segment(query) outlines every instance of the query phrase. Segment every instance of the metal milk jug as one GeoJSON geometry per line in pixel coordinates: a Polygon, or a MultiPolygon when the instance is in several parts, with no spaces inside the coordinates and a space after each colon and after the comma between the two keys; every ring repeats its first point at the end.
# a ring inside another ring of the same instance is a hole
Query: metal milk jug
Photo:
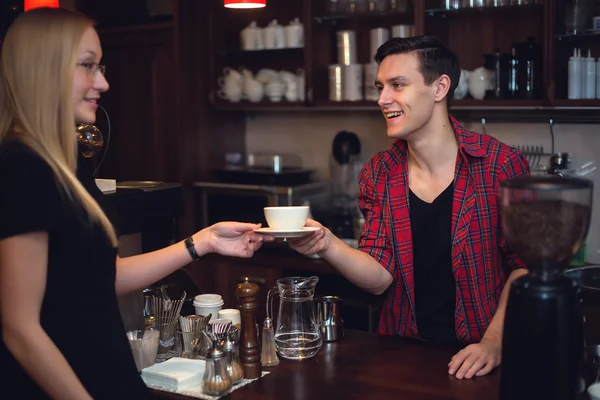
{"type": "Polygon", "coordinates": [[[314,300],[315,288],[319,278],[314,276],[312,277],[290,277],[277,280],[277,285],[267,293],[267,316],[274,320],[271,312],[273,298],[277,293],[280,298],[279,308],[274,338],[275,346],[280,356],[289,359],[301,359],[314,357],[322,346],[322,341],[319,324],[316,315],[314,300]]]}

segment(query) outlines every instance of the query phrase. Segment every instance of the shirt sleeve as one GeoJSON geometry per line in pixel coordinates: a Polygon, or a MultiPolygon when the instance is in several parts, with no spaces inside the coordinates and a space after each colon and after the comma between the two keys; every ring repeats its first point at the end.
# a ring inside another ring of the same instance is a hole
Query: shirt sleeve
{"type": "MultiPolygon", "coordinates": [[[[530,175],[529,165],[525,158],[517,149],[511,148],[505,161],[500,171],[499,182],[519,176],[523,176],[530,175]]],[[[509,274],[516,269],[521,268],[526,268],[526,266],[510,248],[503,234],[502,223],[499,224],[500,231],[499,240],[499,246],[503,261],[503,265],[507,272],[509,274]]],[[[502,221],[501,199],[500,197],[501,193],[498,191],[499,221],[502,221]]]]}
{"type": "Polygon", "coordinates": [[[365,220],[364,226],[359,239],[359,249],[373,257],[377,261],[393,276],[395,272],[395,265],[390,248],[388,245],[389,237],[389,229],[383,222],[381,201],[379,199],[374,186],[374,181],[372,167],[372,163],[368,162],[361,170],[359,181],[360,186],[359,197],[359,207],[365,220]]]}
{"type": "Polygon", "coordinates": [[[49,165],[39,157],[19,146],[18,150],[5,154],[0,160],[0,184],[2,188],[0,194],[0,239],[38,231],[48,231],[58,225],[58,214],[61,201],[61,196],[55,181],[54,175],[49,165]]]}

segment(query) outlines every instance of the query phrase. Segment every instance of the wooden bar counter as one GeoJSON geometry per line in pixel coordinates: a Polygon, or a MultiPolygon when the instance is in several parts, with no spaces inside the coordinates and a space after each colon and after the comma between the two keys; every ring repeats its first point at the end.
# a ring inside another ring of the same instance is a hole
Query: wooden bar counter
{"type": "MultiPolygon", "coordinates": [[[[285,399],[290,400],[338,399],[362,399],[442,400],[447,399],[476,400],[498,400],[500,372],[498,368],[487,376],[460,380],[448,374],[447,366],[452,356],[462,347],[455,345],[433,344],[396,337],[380,336],[374,333],[346,330],[346,335],[342,340],[325,344],[314,358],[298,361],[281,359],[278,366],[266,369],[270,374],[231,393],[222,399],[241,400],[285,399]]],[[[159,399],[183,400],[189,397],[154,391],[159,399]]]]}

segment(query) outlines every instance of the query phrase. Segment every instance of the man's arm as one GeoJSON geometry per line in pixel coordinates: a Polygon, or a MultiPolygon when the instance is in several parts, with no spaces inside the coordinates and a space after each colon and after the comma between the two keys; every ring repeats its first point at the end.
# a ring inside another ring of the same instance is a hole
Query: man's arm
{"type": "Polygon", "coordinates": [[[294,249],[302,254],[309,255],[317,254],[327,261],[352,283],[366,291],[376,295],[384,293],[393,282],[393,278],[390,272],[393,260],[388,245],[389,238],[387,226],[381,220],[381,207],[373,189],[369,163],[361,170],[359,204],[365,218],[365,224],[360,240],[360,250],[353,249],[344,243],[327,229],[317,222],[309,219],[306,225],[321,228],[320,230],[301,238],[288,238],[287,243],[294,249]]]}

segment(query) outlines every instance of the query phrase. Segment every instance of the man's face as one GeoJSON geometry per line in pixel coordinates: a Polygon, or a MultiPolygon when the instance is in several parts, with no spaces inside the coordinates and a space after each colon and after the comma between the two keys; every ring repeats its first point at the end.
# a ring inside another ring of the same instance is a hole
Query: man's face
{"type": "Polygon", "coordinates": [[[392,138],[398,138],[407,140],[416,132],[428,123],[433,113],[434,106],[444,98],[440,96],[437,81],[428,87],[425,83],[423,76],[420,71],[420,61],[414,53],[392,55],[385,57],[379,66],[375,84],[380,94],[378,102],[387,123],[387,135],[392,138]]]}

